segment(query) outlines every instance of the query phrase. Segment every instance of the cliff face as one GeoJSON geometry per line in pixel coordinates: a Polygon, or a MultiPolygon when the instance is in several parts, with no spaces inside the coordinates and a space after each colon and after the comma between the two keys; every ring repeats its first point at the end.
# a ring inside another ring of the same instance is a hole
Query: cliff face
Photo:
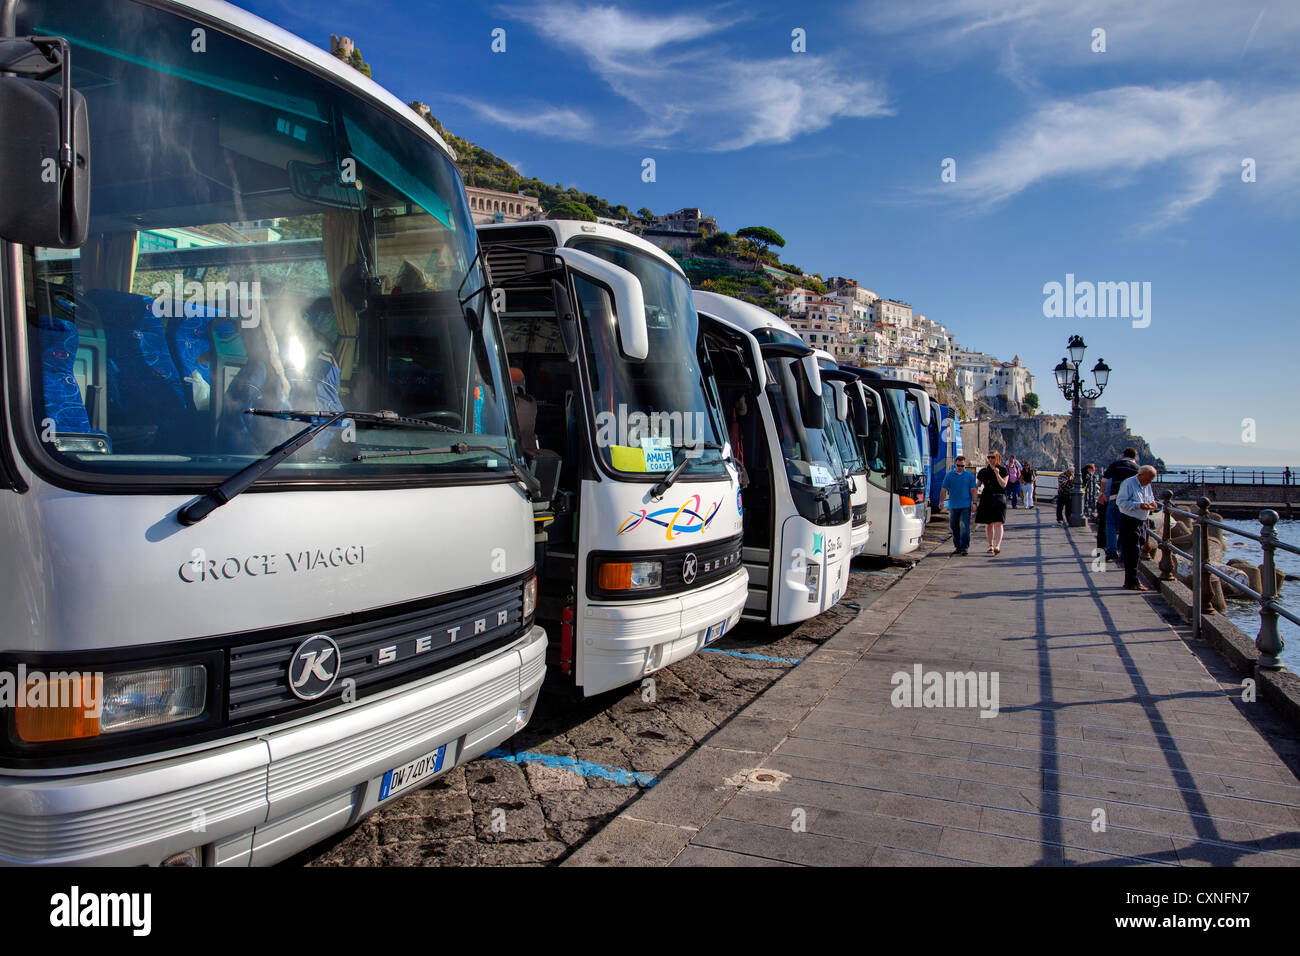
{"type": "MultiPolygon", "coordinates": [[[[1042,470],[1057,471],[1073,464],[1073,444],[1070,415],[1041,415],[1030,417],[997,418],[962,424],[964,452],[978,462],[990,451],[999,451],[1005,459],[1010,453],[1042,470]]],[[[1130,432],[1123,416],[1110,416],[1104,407],[1084,411],[1082,426],[1082,463],[1095,462],[1100,470],[1120,456],[1124,448],[1130,446],[1137,449],[1139,462],[1164,469],[1164,462],[1157,457],[1145,439],[1130,432]]]]}

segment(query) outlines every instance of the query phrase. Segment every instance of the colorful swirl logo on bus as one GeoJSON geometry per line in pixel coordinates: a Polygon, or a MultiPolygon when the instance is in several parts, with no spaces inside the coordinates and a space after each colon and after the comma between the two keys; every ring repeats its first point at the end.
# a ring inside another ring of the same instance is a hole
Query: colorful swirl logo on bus
{"type": "Polygon", "coordinates": [[[707,529],[720,509],[721,500],[714,502],[706,515],[702,514],[702,504],[700,496],[696,493],[679,507],[667,507],[651,512],[644,509],[632,511],[617,531],[619,535],[631,532],[646,522],[665,528],[665,538],[670,541],[682,533],[700,532],[707,529]]]}

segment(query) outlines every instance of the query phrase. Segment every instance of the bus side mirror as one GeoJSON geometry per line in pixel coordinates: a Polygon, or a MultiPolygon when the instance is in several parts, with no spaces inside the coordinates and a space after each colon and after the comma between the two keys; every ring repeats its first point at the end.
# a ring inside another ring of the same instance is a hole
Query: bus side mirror
{"type": "Polygon", "coordinates": [[[928,394],[923,389],[913,388],[909,388],[908,391],[916,400],[918,404],[920,422],[922,426],[928,427],[931,420],[931,406],[928,394]]]}
{"type": "MultiPolygon", "coordinates": [[[[808,374],[806,361],[801,361],[798,367],[797,382],[798,399],[802,422],[806,429],[823,429],[825,425],[825,404],[819,392],[814,392],[811,379],[808,374]]],[[[817,369],[815,363],[812,368],[817,369]]]]}
{"type": "Polygon", "coordinates": [[[847,422],[849,417],[849,403],[846,388],[842,382],[832,382],[834,392],[836,413],[837,420],[841,422],[847,422]]]}
{"type": "Polygon", "coordinates": [[[564,284],[557,280],[552,279],[552,290],[558,325],[568,361],[573,362],[577,361],[580,343],[577,319],[570,296],[564,284]]]}
{"type": "Polygon", "coordinates": [[[822,393],[822,382],[818,360],[815,354],[811,352],[801,359],[804,369],[806,378],[809,383],[812,393],[820,397],[822,393]]]}
{"type": "Polygon", "coordinates": [[[639,280],[630,272],[585,251],[561,246],[554,253],[574,272],[603,287],[611,294],[615,308],[620,350],[626,358],[636,361],[643,361],[649,356],[648,331],[642,287],[639,280]]]}
{"type": "Polygon", "coordinates": [[[62,39],[0,39],[0,71],[22,75],[0,76],[0,114],[5,125],[0,148],[0,238],[14,243],[55,248],[77,248],[84,244],[88,229],[89,205],[89,141],[87,112],[84,97],[69,87],[68,45],[62,39]],[[63,70],[61,89],[42,81],[63,70]]]}

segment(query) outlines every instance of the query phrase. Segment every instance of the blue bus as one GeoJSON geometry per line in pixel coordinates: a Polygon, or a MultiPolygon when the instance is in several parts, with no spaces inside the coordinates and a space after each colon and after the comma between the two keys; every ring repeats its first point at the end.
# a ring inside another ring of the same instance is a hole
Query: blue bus
{"type": "Polygon", "coordinates": [[[942,484],[947,473],[952,469],[955,458],[963,453],[962,443],[961,424],[954,409],[945,405],[937,404],[928,429],[931,453],[931,468],[929,489],[932,512],[937,512],[942,484]]]}

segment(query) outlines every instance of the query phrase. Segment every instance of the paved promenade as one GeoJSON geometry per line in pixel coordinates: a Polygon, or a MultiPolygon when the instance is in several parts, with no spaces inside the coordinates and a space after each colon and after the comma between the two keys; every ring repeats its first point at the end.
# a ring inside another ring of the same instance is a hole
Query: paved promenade
{"type": "Polygon", "coordinates": [[[1093,536],[1083,529],[1067,531],[1045,507],[1011,512],[1002,554],[987,557],[981,528],[973,536],[970,556],[957,558],[945,542],[885,594],[718,731],[566,861],[568,865],[1275,865],[1300,865],[1300,738],[1262,702],[1243,702],[1241,679],[1152,595],[1122,591],[1122,569],[1092,570],[1093,536]],[[924,672],[971,672],[999,678],[997,715],[981,718],[978,706],[895,707],[895,674],[913,675],[918,664],[924,672]]]}

